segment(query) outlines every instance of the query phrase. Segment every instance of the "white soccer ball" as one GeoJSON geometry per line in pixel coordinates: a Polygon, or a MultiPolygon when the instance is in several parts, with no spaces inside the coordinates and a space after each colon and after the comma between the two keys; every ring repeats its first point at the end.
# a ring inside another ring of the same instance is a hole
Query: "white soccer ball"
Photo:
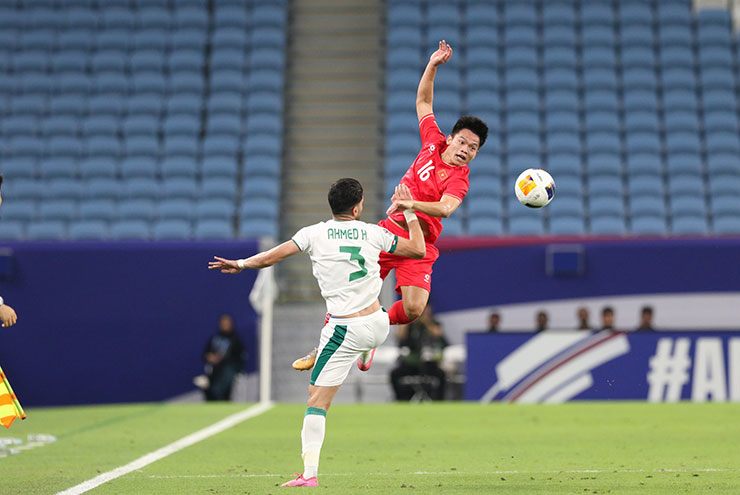
{"type": "Polygon", "coordinates": [[[514,189],[516,196],[520,203],[531,208],[541,208],[549,204],[554,197],[555,189],[555,183],[551,175],[543,169],[527,169],[519,175],[515,182],[514,189]]]}

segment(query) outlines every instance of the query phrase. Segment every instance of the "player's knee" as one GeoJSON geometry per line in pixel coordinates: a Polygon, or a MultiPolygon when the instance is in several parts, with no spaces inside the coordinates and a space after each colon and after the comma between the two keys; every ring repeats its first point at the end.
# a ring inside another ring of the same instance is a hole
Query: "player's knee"
{"type": "Polygon", "coordinates": [[[413,321],[420,317],[424,310],[426,305],[426,303],[422,301],[404,301],[404,310],[408,318],[413,321]]]}

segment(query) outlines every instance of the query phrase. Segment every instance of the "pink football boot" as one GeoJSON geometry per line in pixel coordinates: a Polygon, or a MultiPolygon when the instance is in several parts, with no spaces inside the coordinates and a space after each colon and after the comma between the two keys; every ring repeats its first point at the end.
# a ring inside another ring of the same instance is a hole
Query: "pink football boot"
{"type": "Polygon", "coordinates": [[[287,482],[282,484],[281,487],[317,487],[319,486],[317,477],[313,477],[311,478],[305,479],[301,473],[296,478],[287,482]]]}
{"type": "Polygon", "coordinates": [[[365,352],[358,358],[357,363],[358,368],[362,371],[368,371],[372,365],[372,362],[376,351],[375,347],[369,351],[365,352]]]}

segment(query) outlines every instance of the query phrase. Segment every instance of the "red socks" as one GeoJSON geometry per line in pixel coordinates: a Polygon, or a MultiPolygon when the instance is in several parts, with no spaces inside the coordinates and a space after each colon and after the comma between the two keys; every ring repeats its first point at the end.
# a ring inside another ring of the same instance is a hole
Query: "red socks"
{"type": "Polygon", "coordinates": [[[398,325],[407,324],[412,321],[407,315],[404,309],[402,300],[397,300],[391,307],[388,312],[389,317],[391,325],[398,325]]]}

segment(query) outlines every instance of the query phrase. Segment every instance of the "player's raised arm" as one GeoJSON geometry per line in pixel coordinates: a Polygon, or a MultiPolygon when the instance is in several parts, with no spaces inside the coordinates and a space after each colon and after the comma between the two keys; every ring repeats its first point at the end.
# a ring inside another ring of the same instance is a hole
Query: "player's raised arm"
{"type": "Polygon", "coordinates": [[[409,202],[413,203],[412,197],[409,188],[404,184],[400,184],[396,189],[394,196],[397,200],[398,209],[403,211],[409,231],[409,239],[399,237],[397,246],[393,254],[418,259],[424,258],[426,254],[426,246],[424,236],[418,218],[412,209],[406,207],[409,202]]]}
{"type": "Polygon", "coordinates": [[[246,269],[259,269],[275,265],[288,257],[301,252],[295,242],[291,240],[283,243],[267,251],[259,253],[251,257],[245,259],[233,260],[225,259],[217,256],[213,256],[216,261],[210,261],[207,267],[211,270],[219,270],[223,273],[230,274],[236,274],[246,269]]]}
{"type": "Polygon", "coordinates": [[[417,92],[416,105],[417,116],[419,119],[433,112],[432,102],[433,104],[434,81],[438,66],[444,64],[451,58],[453,51],[451,46],[444,40],[439,42],[439,48],[431,55],[428,63],[420,80],[417,92]]]}

